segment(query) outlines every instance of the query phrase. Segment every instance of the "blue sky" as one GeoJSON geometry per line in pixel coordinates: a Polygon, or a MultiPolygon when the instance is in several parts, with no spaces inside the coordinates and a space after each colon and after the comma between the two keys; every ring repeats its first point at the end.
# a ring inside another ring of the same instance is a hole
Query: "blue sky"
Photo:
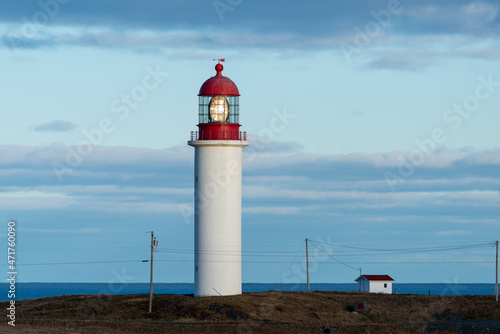
{"type": "Polygon", "coordinates": [[[226,0],[206,1],[52,0],[30,1],[21,0],[4,4],[0,14],[1,110],[3,129],[0,134],[0,221],[4,221],[3,244],[9,218],[17,220],[19,280],[26,282],[109,282],[123,276],[130,282],[146,282],[149,278],[148,264],[139,261],[148,258],[149,230],[154,230],[160,243],[154,279],[159,282],[193,282],[193,150],[186,145],[191,131],[196,130],[198,89],[204,81],[215,73],[213,58],[226,57],[224,73],[239,86],[242,130],[249,134],[250,144],[244,154],[243,209],[243,282],[303,282],[303,240],[310,237],[315,266],[311,276],[311,282],[353,282],[360,266],[366,274],[389,274],[400,282],[494,282],[494,248],[487,244],[500,238],[500,135],[497,127],[500,122],[500,5],[494,1],[320,1],[310,2],[226,0]],[[297,264],[290,265],[298,252],[297,264]]]}

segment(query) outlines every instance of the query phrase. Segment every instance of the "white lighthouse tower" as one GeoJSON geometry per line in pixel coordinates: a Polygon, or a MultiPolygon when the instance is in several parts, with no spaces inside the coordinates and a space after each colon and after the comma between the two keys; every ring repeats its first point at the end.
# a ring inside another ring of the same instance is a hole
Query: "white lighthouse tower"
{"type": "Polygon", "coordinates": [[[199,110],[198,131],[192,133],[188,145],[195,147],[195,269],[194,295],[199,296],[237,295],[242,293],[241,268],[241,202],[242,172],[242,148],[248,145],[245,132],[240,132],[239,115],[239,91],[233,81],[221,74],[223,67],[220,61],[215,67],[216,75],[205,81],[199,90],[199,110]]]}

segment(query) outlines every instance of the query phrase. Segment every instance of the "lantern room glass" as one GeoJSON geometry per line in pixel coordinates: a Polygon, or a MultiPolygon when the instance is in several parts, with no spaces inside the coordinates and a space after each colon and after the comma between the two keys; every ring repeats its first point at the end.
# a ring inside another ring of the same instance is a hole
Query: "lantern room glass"
{"type": "Polygon", "coordinates": [[[239,96],[233,96],[216,95],[212,96],[199,96],[199,124],[214,123],[226,123],[239,124],[239,96]]]}
{"type": "Polygon", "coordinates": [[[227,100],[225,96],[216,96],[211,99],[209,106],[209,116],[211,120],[218,122],[224,121],[228,118],[229,112],[229,106],[227,100]]]}

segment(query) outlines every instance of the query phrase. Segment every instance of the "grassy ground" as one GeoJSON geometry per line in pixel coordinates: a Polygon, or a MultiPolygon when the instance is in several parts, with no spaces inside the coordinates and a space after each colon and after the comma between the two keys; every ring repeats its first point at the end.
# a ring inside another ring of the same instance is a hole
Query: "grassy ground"
{"type": "MultiPolygon", "coordinates": [[[[315,291],[311,292],[281,292],[272,291],[248,293],[238,296],[197,298],[183,295],[155,295],[152,314],[147,313],[149,301],[148,295],[75,295],[20,301],[16,302],[16,327],[8,326],[6,317],[0,325],[0,333],[318,333],[325,332],[354,333],[500,333],[500,305],[490,296],[455,296],[389,295],[315,291]],[[352,312],[351,305],[361,301],[367,302],[368,312],[352,312]]],[[[6,310],[8,303],[0,303],[0,308],[6,310]]]]}

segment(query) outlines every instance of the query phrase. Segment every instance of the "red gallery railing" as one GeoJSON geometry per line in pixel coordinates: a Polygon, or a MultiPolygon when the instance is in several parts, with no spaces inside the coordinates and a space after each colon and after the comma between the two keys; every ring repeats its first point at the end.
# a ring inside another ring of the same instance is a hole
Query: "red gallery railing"
{"type": "Polygon", "coordinates": [[[191,131],[190,139],[191,141],[202,140],[234,140],[247,141],[247,135],[246,131],[239,131],[238,139],[220,139],[217,137],[221,133],[217,132],[204,131],[203,134],[198,131],[191,131]]]}

